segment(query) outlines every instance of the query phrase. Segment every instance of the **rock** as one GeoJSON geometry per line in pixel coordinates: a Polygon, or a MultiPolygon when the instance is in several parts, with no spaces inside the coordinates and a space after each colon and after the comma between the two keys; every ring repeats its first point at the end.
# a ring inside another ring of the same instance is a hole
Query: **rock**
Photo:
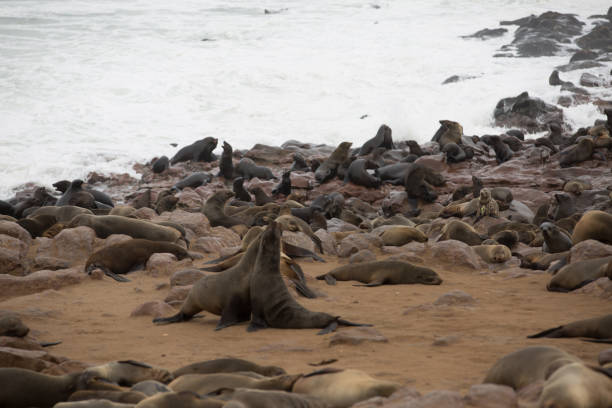
{"type": "Polygon", "coordinates": [[[359,250],[379,248],[382,247],[382,240],[380,237],[370,234],[353,234],[349,235],[342,240],[339,245],[338,252],[338,256],[343,257],[348,257],[353,254],[359,251],[359,250]]]}
{"type": "Polygon", "coordinates": [[[581,37],[576,40],[576,44],[582,48],[591,50],[596,49],[604,51],[612,51],[612,43],[610,40],[612,37],[612,24],[608,23],[604,24],[598,25],[592,30],[587,34],[581,37]]]}
{"type": "Polygon", "coordinates": [[[152,316],[154,318],[171,315],[176,313],[175,309],[166,303],[162,301],[152,301],[143,304],[139,306],[131,312],[130,317],[148,316],[152,316]]]}
{"type": "Polygon", "coordinates": [[[74,228],[64,229],[57,235],[53,239],[49,248],[49,253],[40,253],[40,246],[38,254],[70,261],[74,263],[84,263],[87,259],[94,251],[94,247],[96,240],[96,235],[94,229],[84,226],[74,228]]]}
{"type": "Polygon", "coordinates": [[[28,232],[18,224],[14,222],[0,220],[0,235],[7,235],[17,239],[25,243],[28,248],[31,245],[33,240],[28,232]]]}
{"type": "Polygon", "coordinates": [[[350,256],[349,261],[349,263],[357,263],[374,261],[376,260],[376,256],[373,252],[368,249],[363,249],[365,250],[361,250],[354,254],[350,256]]]}
{"type": "Polygon", "coordinates": [[[187,229],[192,230],[196,236],[200,236],[208,234],[211,230],[209,222],[205,215],[199,212],[188,212],[181,210],[175,210],[171,212],[167,212],[160,216],[155,218],[155,221],[169,221],[180,225],[187,229]]]}
{"type": "Polygon", "coordinates": [[[612,347],[608,349],[604,350],[599,354],[598,359],[599,365],[602,366],[606,364],[612,363],[612,347]]]}
{"type": "Polygon", "coordinates": [[[445,155],[442,153],[438,154],[432,155],[427,155],[419,157],[415,162],[431,169],[439,173],[443,174],[448,173],[449,167],[446,162],[445,155]]]}
{"type": "Polygon", "coordinates": [[[460,337],[456,335],[451,335],[447,336],[439,337],[433,341],[432,346],[448,346],[452,344],[456,343],[459,341],[460,337]]]}
{"type": "Polygon", "coordinates": [[[322,244],[323,248],[323,253],[327,255],[331,255],[335,256],[337,255],[336,244],[335,240],[329,232],[322,229],[318,229],[314,234],[321,239],[322,244]]]}
{"type": "Polygon", "coordinates": [[[359,229],[358,227],[352,224],[346,222],[338,218],[333,218],[327,221],[327,231],[332,232],[358,231],[359,229]]]}
{"type": "Polygon", "coordinates": [[[20,276],[26,274],[26,268],[24,268],[23,258],[27,250],[26,243],[8,235],[0,235],[0,273],[20,276]]]}
{"type": "Polygon", "coordinates": [[[577,50],[579,51],[575,52],[573,56],[571,57],[570,62],[573,62],[587,60],[592,60],[597,59],[598,55],[597,53],[590,50],[577,50]]]}
{"type": "Polygon", "coordinates": [[[330,346],[339,345],[358,345],[367,342],[373,342],[377,343],[382,342],[387,343],[388,339],[375,329],[371,327],[351,327],[353,328],[342,329],[340,330],[332,336],[329,342],[330,346]]]}
{"type": "Polygon", "coordinates": [[[503,36],[506,32],[507,34],[508,30],[504,28],[498,28],[494,29],[483,29],[476,32],[472,34],[467,36],[463,36],[463,38],[479,38],[484,40],[486,39],[498,37],[503,36]]]}
{"type": "Polygon", "coordinates": [[[43,351],[43,347],[36,341],[28,337],[18,337],[4,336],[0,336],[0,347],[4,347],[15,348],[25,350],[30,350],[43,351]]]}
{"type": "Polygon", "coordinates": [[[509,209],[500,213],[501,216],[515,221],[517,220],[517,216],[525,220],[530,223],[531,223],[535,215],[527,205],[517,200],[513,200],[510,204],[509,209]]]}
{"type": "Polygon", "coordinates": [[[420,393],[414,389],[406,387],[400,389],[395,392],[388,398],[378,397],[371,398],[353,405],[352,408],[374,408],[378,407],[391,408],[403,408],[409,406],[413,402],[417,400],[421,397],[420,393]]]}
{"type": "Polygon", "coordinates": [[[518,127],[530,133],[548,130],[548,123],[552,121],[563,123],[563,113],[561,109],[549,104],[538,98],[532,98],[526,91],[515,97],[505,98],[499,101],[494,111],[495,125],[502,127],[518,127]]]}
{"type": "Polygon", "coordinates": [[[240,236],[230,229],[219,226],[211,229],[207,236],[198,237],[192,244],[190,249],[194,251],[206,253],[220,253],[223,248],[239,246],[241,245],[241,241],[240,236]]]}
{"type": "Polygon", "coordinates": [[[29,329],[22,321],[18,315],[12,312],[0,311],[0,336],[23,337],[27,335],[29,331],[29,329]]]}
{"type": "Polygon", "coordinates": [[[476,300],[472,296],[467,293],[460,290],[454,290],[441,296],[432,303],[436,306],[472,306],[476,304],[476,300]]]}
{"type": "Polygon", "coordinates": [[[314,173],[292,172],[290,176],[292,188],[308,189],[312,189],[313,185],[315,184],[314,173]]]}
{"type": "Polygon", "coordinates": [[[176,286],[172,288],[164,300],[167,304],[172,305],[178,304],[179,306],[185,300],[189,293],[193,285],[189,285],[187,286],[176,286]]]}
{"type": "Polygon", "coordinates": [[[472,386],[464,398],[467,407],[482,408],[518,408],[518,398],[516,392],[509,386],[494,384],[478,384],[472,386]]]}
{"type": "Polygon", "coordinates": [[[18,277],[4,274],[0,276],[0,298],[7,298],[26,295],[43,291],[49,289],[58,289],[65,286],[76,284],[82,281],[86,276],[80,268],[72,268],[63,270],[55,271],[46,270],[38,271],[24,277],[18,277]]]}
{"type": "Polygon", "coordinates": [[[603,257],[612,256],[612,245],[608,245],[596,240],[590,239],[585,241],[582,241],[575,245],[570,249],[571,261],[572,263],[580,261],[588,260],[603,257]]]}
{"type": "Polygon", "coordinates": [[[588,87],[602,87],[607,85],[607,83],[605,79],[590,73],[583,73],[580,78],[580,82],[579,80],[580,85],[588,87]]]}
{"type": "Polygon", "coordinates": [[[48,353],[44,351],[30,350],[26,350],[8,347],[0,347],[0,367],[16,367],[39,372],[51,366],[51,363],[43,360],[47,355],[48,353]]]}
{"type": "Polygon", "coordinates": [[[175,272],[171,277],[170,280],[170,285],[174,287],[175,286],[185,286],[194,284],[198,280],[206,275],[205,273],[197,269],[186,269],[175,272]]]}
{"type": "Polygon", "coordinates": [[[430,245],[431,255],[440,262],[455,265],[453,266],[467,267],[475,270],[478,269],[486,268],[486,266],[477,254],[466,244],[460,241],[452,240],[448,240],[446,241],[436,242],[430,245]]]}
{"type": "Polygon", "coordinates": [[[296,232],[288,231],[283,231],[282,236],[282,241],[292,245],[306,249],[312,252],[315,252],[315,245],[311,238],[304,233],[300,231],[296,232]]]}
{"type": "Polygon", "coordinates": [[[167,275],[171,273],[171,269],[174,264],[177,260],[176,256],[172,254],[168,253],[153,253],[149,258],[146,264],[146,274],[154,277],[167,275]]]}
{"type": "Polygon", "coordinates": [[[408,200],[406,191],[399,191],[395,190],[390,192],[388,197],[384,199],[381,206],[384,214],[388,217],[400,213],[406,213],[413,209],[408,200]]]}
{"type": "Polygon", "coordinates": [[[176,208],[181,209],[199,209],[203,206],[204,202],[203,198],[194,190],[190,188],[185,188],[175,195],[178,199],[178,201],[176,204],[176,208]]]}
{"type": "Polygon", "coordinates": [[[603,64],[596,61],[587,60],[583,61],[579,61],[571,62],[570,63],[555,67],[558,71],[563,72],[568,72],[577,70],[586,69],[598,68],[603,66],[603,64]]]}
{"type": "Polygon", "coordinates": [[[254,147],[245,153],[244,157],[250,158],[258,164],[271,164],[273,165],[292,164],[292,151],[283,149],[279,147],[260,144],[255,144],[254,147]]]}
{"type": "Polygon", "coordinates": [[[434,391],[429,393],[415,401],[405,406],[407,408],[463,408],[465,405],[462,396],[458,392],[442,390],[444,391],[434,391]]]}
{"type": "Polygon", "coordinates": [[[152,220],[158,216],[158,214],[151,208],[145,207],[141,207],[136,210],[133,215],[137,218],[139,219],[152,220]]]}
{"type": "Polygon", "coordinates": [[[602,277],[580,288],[573,291],[571,293],[587,294],[591,296],[596,297],[603,299],[612,299],[612,280],[606,277],[602,277]]]}

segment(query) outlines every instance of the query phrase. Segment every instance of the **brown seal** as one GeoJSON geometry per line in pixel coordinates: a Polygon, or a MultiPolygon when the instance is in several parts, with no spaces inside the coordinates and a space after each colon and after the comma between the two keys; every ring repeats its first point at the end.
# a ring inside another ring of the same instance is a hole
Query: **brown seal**
{"type": "Polygon", "coordinates": [[[232,180],[234,176],[233,155],[233,149],[231,145],[225,141],[224,141],[222,146],[223,150],[219,164],[219,172],[216,176],[221,176],[228,180],[232,180]]]}
{"type": "Polygon", "coordinates": [[[244,224],[241,221],[233,217],[226,215],[224,211],[224,205],[230,198],[234,196],[233,192],[229,190],[219,190],[212,195],[206,202],[202,210],[204,214],[208,219],[212,227],[221,226],[228,228],[237,225],[244,224]]]}
{"type": "Polygon", "coordinates": [[[268,327],[281,328],[320,328],[324,329],[318,334],[324,334],[333,331],[338,325],[359,326],[364,325],[349,322],[326,313],[309,311],[295,301],[288,291],[286,286],[280,274],[280,261],[281,231],[280,224],[273,221],[262,234],[258,247],[257,257],[250,278],[251,321],[248,330],[252,331],[268,327]]]}
{"type": "Polygon", "coordinates": [[[0,389],[0,407],[23,408],[35,407],[42,408],[51,408],[57,403],[68,399],[72,393],[82,389],[120,390],[117,386],[96,380],[94,376],[86,372],[79,372],[56,376],[48,375],[19,368],[0,368],[0,384],[5,384],[0,389]]]}
{"type": "Polygon", "coordinates": [[[572,291],[600,278],[605,277],[608,263],[612,260],[612,256],[575,262],[565,266],[555,275],[547,285],[547,289],[550,291],[567,292],[572,291]]]}
{"type": "Polygon", "coordinates": [[[178,393],[170,392],[165,392],[154,395],[138,403],[134,408],[215,408],[220,408],[227,407],[225,401],[213,398],[201,397],[197,394],[192,392],[182,392],[178,393]]]}
{"type": "Polygon", "coordinates": [[[490,263],[503,263],[509,260],[512,255],[510,250],[507,246],[503,245],[476,245],[471,247],[485,262],[490,263]]]}
{"type": "Polygon", "coordinates": [[[71,220],[78,215],[85,214],[94,215],[90,210],[80,207],[74,206],[63,206],[59,207],[53,206],[46,206],[38,209],[31,213],[29,217],[35,217],[41,215],[50,215],[55,216],[58,223],[70,223],[71,220]]]}
{"type": "Polygon", "coordinates": [[[379,235],[382,239],[385,246],[401,246],[413,241],[421,242],[427,242],[428,238],[424,233],[413,227],[407,226],[394,226],[390,228],[385,230],[379,235]]]}
{"type": "Polygon", "coordinates": [[[322,275],[317,276],[317,280],[325,280],[328,284],[334,285],[338,279],[342,281],[355,280],[366,284],[357,286],[367,286],[371,287],[387,284],[415,284],[438,285],[442,283],[442,280],[436,272],[429,268],[419,266],[403,261],[374,261],[340,266],[322,275]]]}
{"type": "Polygon", "coordinates": [[[129,280],[123,277],[118,276],[118,274],[125,274],[139,266],[144,266],[151,255],[155,253],[169,253],[173,254],[180,260],[189,256],[188,252],[182,247],[172,243],[161,241],[153,241],[142,239],[132,239],[105,247],[93,253],[88,259],[85,266],[85,272],[90,273],[97,268],[102,269],[106,275],[118,281],[124,282],[129,280]]]}
{"type": "Polygon", "coordinates": [[[264,166],[260,166],[256,165],[252,159],[244,157],[238,163],[235,167],[234,172],[239,175],[248,180],[250,180],[254,177],[256,177],[263,180],[276,179],[271,170],[264,166]]]}
{"type": "Polygon", "coordinates": [[[539,338],[543,337],[550,338],[561,338],[584,337],[596,339],[612,339],[612,313],[601,317],[582,320],[545,330],[534,335],[526,336],[529,338],[539,338]]]}
{"type": "Polygon", "coordinates": [[[557,253],[569,250],[572,246],[572,240],[567,232],[554,224],[547,222],[543,222],[540,227],[544,239],[543,252],[550,253],[557,253]]]}
{"type": "Polygon", "coordinates": [[[92,228],[95,232],[97,237],[102,238],[106,238],[113,234],[124,234],[136,238],[146,239],[154,241],[160,241],[175,242],[181,238],[181,233],[173,228],[160,225],[147,221],[143,220],[111,215],[99,216],[85,214],[81,214],[73,218],[68,227],[72,228],[80,226],[86,226],[92,228]]]}
{"type": "Polygon", "coordinates": [[[441,235],[438,237],[437,241],[452,240],[457,240],[465,243],[471,246],[480,245],[487,237],[480,234],[471,226],[468,224],[458,220],[450,220],[442,229],[441,235]]]}
{"type": "Polygon", "coordinates": [[[96,400],[104,400],[121,403],[132,404],[136,404],[147,397],[146,395],[140,392],[130,391],[115,391],[93,390],[80,390],[70,395],[68,401],[70,402],[96,400]]]}
{"type": "Polygon", "coordinates": [[[491,191],[487,188],[481,188],[478,200],[478,210],[476,220],[475,222],[484,217],[487,216],[499,218],[499,206],[496,200],[491,197],[491,191]]]}
{"type": "Polygon", "coordinates": [[[594,144],[592,140],[588,137],[582,137],[578,142],[578,143],[564,150],[559,153],[559,163],[562,168],[573,166],[571,165],[582,162],[588,160],[592,157],[594,149],[594,144]]]}
{"type": "Polygon", "coordinates": [[[107,399],[93,399],[95,400],[72,401],[66,402],[62,402],[57,404],[52,408],[133,408],[135,405],[132,403],[128,403],[114,402],[107,399]]]}
{"type": "Polygon", "coordinates": [[[220,394],[218,397],[228,401],[222,408],[248,408],[252,407],[271,408],[329,408],[328,404],[318,399],[292,392],[264,390],[253,390],[245,388],[230,389],[220,390],[220,394]]]}
{"type": "Polygon", "coordinates": [[[509,230],[503,230],[491,236],[491,239],[502,245],[504,245],[510,249],[517,245],[519,241],[519,233],[515,231],[509,230]]]}
{"type": "Polygon", "coordinates": [[[242,388],[290,391],[293,385],[300,375],[283,375],[271,377],[255,378],[237,373],[215,373],[211,374],[184,374],[173,381],[168,385],[174,392],[191,391],[201,395],[205,395],[222,388],[242,388]]]}
{"type": "Polygon", "coordinates": [[[44,232],[52,226],[57,223],[56,217],[52,215],[38,215],[30,217],[21,219],[16,223],[29,232],[32,238],[41,237],[43,236],[44,232]]]}
{"type": "Polygon", "coordinates": [[[235,358],[222,358],[199,362],[187,365],[178,369],[173,372],[173,376],[176,378],[186,374],[203,374],[220,373],[243,372],[252,372],[260,374],[267,377],[276,376],[286,374],[285,370],[279,367],[273,366],[262,366],[246,360],[235,358]]]}
{"type": "Polygon", "coordinates": [[[296,217],[292,215],[283,215],[276,218],[275,221],[281,225],[283,230],[294,232],[300,231],[309,237],[315,244],[322,254],[323,250],[321,239],[318,236],[314,234],[311,228],[305,221],[300,218],[296,217]]]}
{"type": "Polygon", "coordinates": [[[563,191],[576,195],[580,195],[583,191],[592,189],[592,184],[588,181],[579,180],[571,180],[566,182],[563,187],[563,191]]]}
{"type": "Polygon", "coordinates": [[[167,156],[163,155],[155,160],[152,165],[152,169],[155,174],[158,174],[163,172],[169,168],[170,164],[169,158],[167,156]]]}
{"type": "Polygon", "coordinates": [[[367,155],[375,149],[379,147],[383,147],[389,150],[395,148],[392,139],[392,131],[390,127],[383,123],[379,128],[375,136],[364,143],[360,149],[358,155],[361,156],[367,155]]]}
{"type": "Polygon", "coordinates": [[[61,197],[57,200],[56,206],[72,205],[89,209],[97,208],[94,196],[89,192],[85,190],[82,186],[85,183],[79,179],[74,179],[70,184],[68,188],[61,197]]]}
{"type": "Polygon", "coordinates": [[[179,162],[192,161],[198,161],[211,162],[216,160],[216,156],[211,152],[217,147],[218,139],[211,137],[206,137],[182,148],[174,155],[170,161],[171,166],[179,162]]]}
{"type": "Polygon", "coordinates": [[[154,319],[153,322],[157,324],[166,324],[187,321],[203,310],[221,316],[216,331],[250,319],[251,311],[250,299],[251,295],[249,278],[256,260],[261,235],[251,243],[238,264],[223,272],[203,277],[194,284],[182,305],[180,311],[174,316],[154,319]]]}
{"type": "Polygon", "coordinates": [[[110,362],[102,365],[87,368],[84,372],[114,383],[124,386],[131,386],[139,382],[147,380],[155,380],[166,384],[170,382],[174,379],[171,373],[167,370],[162,368],[154,367],[144,363],[132,360],[124,360],[110,362]]]}
{"type": "Polygon", "coordinates": [[[271,197],[267,195],[263,189],[259,186],[254,187],[250,188],[250,192],[255,198],[255,205],[258,206],[262,206],[269,203],[274,202],[274,201],[271,197]]]}
{"type": "Polygon", "coordinates": [[[303,394],[317,398],[326,403],[331,407],[349,407],[359,402],[370,398],[379,397],[388,397],[400,388],[400,384],[387,381],[378,380],[359,370],[349,369],[344,370],[331,368],[326,368],[303,376],[294,383],[293,390],[294,393],[303,394]]]}
{"type": "Polygon", "coordinates": [[[352,145],[352,142],[341,142],[338,146],[326,160],[319,166],[315,172],[315,178],[319,183],[323,183],[328,180],[335,176],[339,166],[349,157],[349,151],[352,145]]]}
{"type": "Polygon", "coordinates": [[[351,182],[355,184],[369,188],[379,188],[381,183],[380,179],[368,173],[367,169],[375,169],[379,167],[376,164],[367,159],[355,159],[349,166],[346,172],[344,180],[344,184],[351,182]]]}
{"type": "Polygon", "coordinates": [[[594,239],[609,245],[612,245],[612,215],[602,211],[594,210],[585,213],[576,224],[572,236],[572,241],[574,245],[582,241],[590,239],[594,239]]]}
{"type": "Polygon", "coordinates": [[[569,251],[564,252],[560,253],[556,253],[550,254],[542,253],[538,251],[523,256],[519,254],[518,255],[521,260],[520,268],[524,268],[540,270],[546,270],[550,267],[553,262],[566,259],[569,255],[569,251]]]}
{"type": "Polygon", "coordinates": [[[452,121],[448,120],[440,120],[439,122],[441,126],[438,130],[433,136],[432,141],[438,142],[442,149],[448,143],[461,144],[461,138],[463,134],[463,129],[461,125],[457,122],[452,121]]]}
{"type": "Polygon", "coordinates": [[[118,205],[113,208],[109,213],[109,215],[114,215],[127,217],[132,218],[138,218],[133,214],[136,212],[136,208],[133,207],[128,205],[118,205]]]}
{"type": "Polygon", "coordinates": [[[532,346],[514,352],[507,355],[498,360],[490,369],[482,383],[490,383],[510,386],[516,390],[518,390],[537,381],[542,381],[549,377],[553,372],[565,365],[581,361],[580,359],[557,348],[548,346],[532,346]]]}
{"type": "Polygon", "coordinates": [[[542,407],[603,408],[607,408],[612,406],[612,369],[600,367],[588,366],[582,363],[574,363],[565,365],[554,372],[545,382],[537,406],[542,407]]]}

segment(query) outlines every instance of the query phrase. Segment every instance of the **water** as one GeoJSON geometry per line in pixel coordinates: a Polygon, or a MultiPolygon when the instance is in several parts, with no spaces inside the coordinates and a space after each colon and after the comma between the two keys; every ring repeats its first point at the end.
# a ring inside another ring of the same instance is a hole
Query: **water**
{"type": "MultiPolygon", "coordinates": [[[[131,164],[164,154],[171,156],[177,150],[170,143],[185,145],[205,136],[214,136],[239,148],[248,148],[256,143],[279,144],[289,139],[331,144],[350,139],[356,147],[372,136],[382,122],[392,127],[394,139],[430,140],[441,118],[460,121],[466,134],[492,133],[492,110],[499,99],[527,91],[550,102],[556,101],[560,91],[546,82],[554,66],[568,62],[568,56],[527,59],[492,58],[501,45],[511,42],[514,27],[503,37],[486,41],[458,38],[484,28],[496,28],[499,22],[551,10],[577,13],[584,22],[589,15],[606,13],[608,5],[604,1],[528,0],[467,1],[433,0],[410,1],[292,0],[255,2],[251,0],[143,1],[1,0],[0,9],[0,198],[8,198],[14,188],[30,180],[47,186],[60,179],[83,177],[91,171],[132,173],[131,164]],[[470,80],[442,86],[441,81],[454,74],[478,76],[470,80]],[[288,8],[280,14],[264,14],[264,9],[276,10],[288,8]]],[[[574,125],[587,125],[602,116],[591,106],[566,109],[565,114],[574,125]]],[[[562,74],[562,79],[577,83],[581,71],[562,74]]]]}

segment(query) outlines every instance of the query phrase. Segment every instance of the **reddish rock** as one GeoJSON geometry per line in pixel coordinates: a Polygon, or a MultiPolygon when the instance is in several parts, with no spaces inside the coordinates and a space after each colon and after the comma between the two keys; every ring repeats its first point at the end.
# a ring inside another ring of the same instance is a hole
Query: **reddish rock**
{"type": "Polygon", "coordinates": [[[166,303],[162,301],[151,301],[139,306],[131,312],[130,317],[149,316],[155,318],[172,315],[176,313],[176,310],[166,303]]]}
{"type": "Polygon", "coordinates": [[[585,294],[596,297],[604,299],[612,299],[612,280],[606,277],[602,277],[576,290],[572,291],[572,293],[585,294]]]}
{"type": "Polygon", "coordinates": [[[434,391],[429,393],[415,401],[404,406],[407,408],[463,408],[465,405],[462,396],[458,392],[442,390],[444,391],[434,391]]]}
{"type": "Polygon", "coordinates": [[[509,386],[493,384],[478,384],[471,387],[464,399],[466,407],[483,408],[518,408],[518,398],[516,392],[509,386]]]}
{"type": "Polygon", "coordinates": [[[133,239],[131,236],[122,234],[112,234],[104,240],[103,241],[103,246],[106,247],[133,239]]]}
{"type": "Polygon", "coordinates": [[[214,227],[206,236],[202,236],[196,239],[191,245],[190,249],[194,251],[205,253],[220,253],[223,248],[241,246],[241,241],[240,236],[230,229],[223,227],[214,227]]]}
{"type": "Polygon", "coordinates": [[[333,218],[327,221],[327,232],[339,232],[354,231],[358,231],[360,228],[352,224],[346,222],[338,218],[333,218]]]}
{"type": "Polygon", "coordinates": [[[295,232],[287,231],[283,231],[282,236],[282,240],[289,244],[309,250],[312,252],[315,252],[315,245],[312,239],[301,231],[295,232]]]}
{"type": "Polygon", "coordinates": [[[244,156],[251,159],[260,165],[275,165],[292,164],[292,152],[284,149],[280,147],[264,145],[265,144],[255,144],[252,149],[246,152],[244,156]]]}
{"type": "Polygon", "coordinates": [[[192,230],[196,236],[200,236],[208,234],[211,230],[209,222],[205,215],[199,212],[187,212],[179,209],[171,212],[167,212],[155,219],[155,221],[169,221],[180,225],[187,229],[192,230]]]}
{"type": "Polygon", "coordinates": [[[199,193],[194,190],[190,188],[185,188],[175,196],[180,200],[177,203],[177,209],[195,209],[199,210],[203,206],[204,202],[203,198],[199,193]]]}
{"type": "Polygon", "coordinates": [[[314,234],[321,239],[324,254],[336,256],[337,255],[336,244],[335,240],[329,232],[322,229],[318,229],[314,234]]]}
{"type": "Polygon", "coordinates": [[[72,268],[63,270],[55,271],[44,270],[35,272],[25,277],[17,277],[9,275],[0,275],[0,298],[7,298],[26,295],[43,291],[49,289],[58,289],[65,286],[76,284],[82,281],[86,276],[80,268],[72,268]]]}
{"type": "Polygon", "coordinates": [[[39,247],[39,254],[49,256],[74,262],[84,263],[90,255],[94,252],[94,248],[96,237],[95,230],[85,226],[80,227],[65,229],[53,238],[48,253],[40,253],[39,247]]]}
{"type": "Polygon", "coordinates": [[[153,253],[149,258],[146,264],[146,274],[150,276],[162,276],[169,275],[177,260],[176,256],[172,254],[168,253],[153,253]]]}
{"type": "Polygon", "coordinates": [[[20,276],[26,274],[26,269],[22,261],[22,257],[20,254],[20,248],[25,245],[22,241],[7,235],[0,235],[0,273],[20,276]]]}
{"type": "Polygon", "coordinates": [[[27,335],[30,329],[23,323],[18,315],[12,312],[8,312],[0,311],[0,336],[23,337],[27,335]]]}
{"type": "Polygon", "coordinates": [[[612,363],[612,348],[609,348],[599,353],[598,358],[599,365],[602,366],[607,364],[612,363]]]}
{"type": "Polygon", "coordinates": [[[197,269],[183,269],[185,270],[180,270],[176,272],[171,276],[170,281],[170,285],[174,287],[175,286],[182,286],[191,285],[201,278],[207,275],[205,273],[197,269]]]}
{"type": "Polygon", "coordinates": [[[476,304],[476,300],[472,296],[467,293],[460,290],[454,290],[441,296],[433,302],[434,305],[439,306],[472,306],[476,304]]]}
{"type": "Polygon", "coordinates": [[[570,249],[571,261],[572,263],[580,261],[594,259],[596,258],[612,256],[612,245],[608,245],[596,240],[590,239],[585,241],[582,241],[575,245],[570,249]]]}
{"type": "Polygon", "coordinates": [[[51,363],[43,360],[48,354],[44,351],[26,350],[8,347],[0,347],[0,367],[12,367],[21,368],[34,371],[41,371],[51,366],[51,363]]]}
{"type": "Polygon", "coordinates": [[[25,243],[28,248],[33,241],[29,233],[23,228],[18,224],[14,222],[0,220],[0,235],[7,235],[17,239],[25,243]]]}
{"type": "Polygon", "coordinates": [[[181,304],[186,298],[193,285],[189,285],[187,286],[176,286],[172,288],[164,300],[164,301],[170,305],[181,304]]]}
{"type": "Polygon", "coordinates": [[[365,342],[384,343],[388,342],[388,339],[382,335],[379,331],[371,327],[353,327],[340,330],[332,336],[329,342],[330,346],[339,345],[358,345],[365,342]]]}
{"type": "Polygon", "coordinates": [[[439,154],[431,155],[427,155],[419,157],[415,162],[416,163],[423,165],[439,173],[445,174],[449,171],[449,167],[445,160],[445,155],[441,153],[439,154]]]}
{"type": "Polygon", "coordinates": [[[28,350],[43,351],[43,347],[37,342],[28,337],[20,337],[4,336],[0,336],[0,347],[4,347],[15,348],[24,350],[28,350]]]}
{"type": "Polygon", "coordinates": [[[143,207],[138,209],[134,212],[134,216],[139,219],[151,220],[158,216],[158,215],[152,208],[144,207],[143,207]]]}
{"type": "Polygon", "coordinates": [[[349,261],[349,263],[357,263],[374,261],[376,260],[376,256],[373,252],[368,249],[364,249],[350,256],[349,261]]]}
{"type": "Polygon", "coordinates": [[[315,184],[314,173],[292,172],[291,175],[291,184],[293,188],[308,189],[312,189],[313,185],[315,184]]]}
{"type": "Polygon", "coordinates": [[[430,245],[431,250],[431,254],[437,261],[456,266],[465,267],[476,270],[486,268],[486,265],[474,251],[471,247],[461,241],[451,240],[436,242],[430,245]]]}
{"type": "Polygon", "coordinates": [[[382,239],[378,236],[371,234],[367,233],[365,234],[353,234],[349,235],[342,240],[339,245],[338,250],[338,256],[345,258],[361,250],[366,249],[373,249],[382,247],[382,239]]]}

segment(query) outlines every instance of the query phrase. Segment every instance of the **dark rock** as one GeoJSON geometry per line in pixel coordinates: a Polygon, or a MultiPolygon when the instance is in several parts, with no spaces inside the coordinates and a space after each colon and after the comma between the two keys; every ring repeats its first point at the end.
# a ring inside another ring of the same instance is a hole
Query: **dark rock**
{"type": "Polygon", "coordinates": [[[508,30],[504,28],[499,28],[495,29],[483,29],[478,31],[473,34],[465,36],[462,36],[462,38],[479,38],[484,40],[490,38],[499,37],[504,35],[508,30]]]}
{"type": "Polygon", "coordinates": [[[583,73],[580,78],[580,84],[584,86],[591,87],[599,87],[606,86],[606,80],[602,78],[592,74],[588,73],[583,73]]]}
{"type": "Polygon", "coordinates": [[[582,48],[591,50],[594,49],[598,49],[604,51],[612,51],[612,23],[597,25],[592,31],[576,40],[576,44],[582,48]]]}
{"type": "Polygon", "coordinates": [[[579,50],[571,57],[570,62],[573,62],[587,60],[592,60],[596,59],[599,55],[595,52],[590,50],[579,50]]]}
{"type": "Polygon", "coordinates": [[[526,91],[515,97],[505,98],[499,101],[494,111],[495,125],[502,127],[519,127],[531,133],[540,131],[544,131],[548,129],[548,123],[552,121],[563,123],[563,114],[562,110],[539,99],[530,97],[526,91]]]}

